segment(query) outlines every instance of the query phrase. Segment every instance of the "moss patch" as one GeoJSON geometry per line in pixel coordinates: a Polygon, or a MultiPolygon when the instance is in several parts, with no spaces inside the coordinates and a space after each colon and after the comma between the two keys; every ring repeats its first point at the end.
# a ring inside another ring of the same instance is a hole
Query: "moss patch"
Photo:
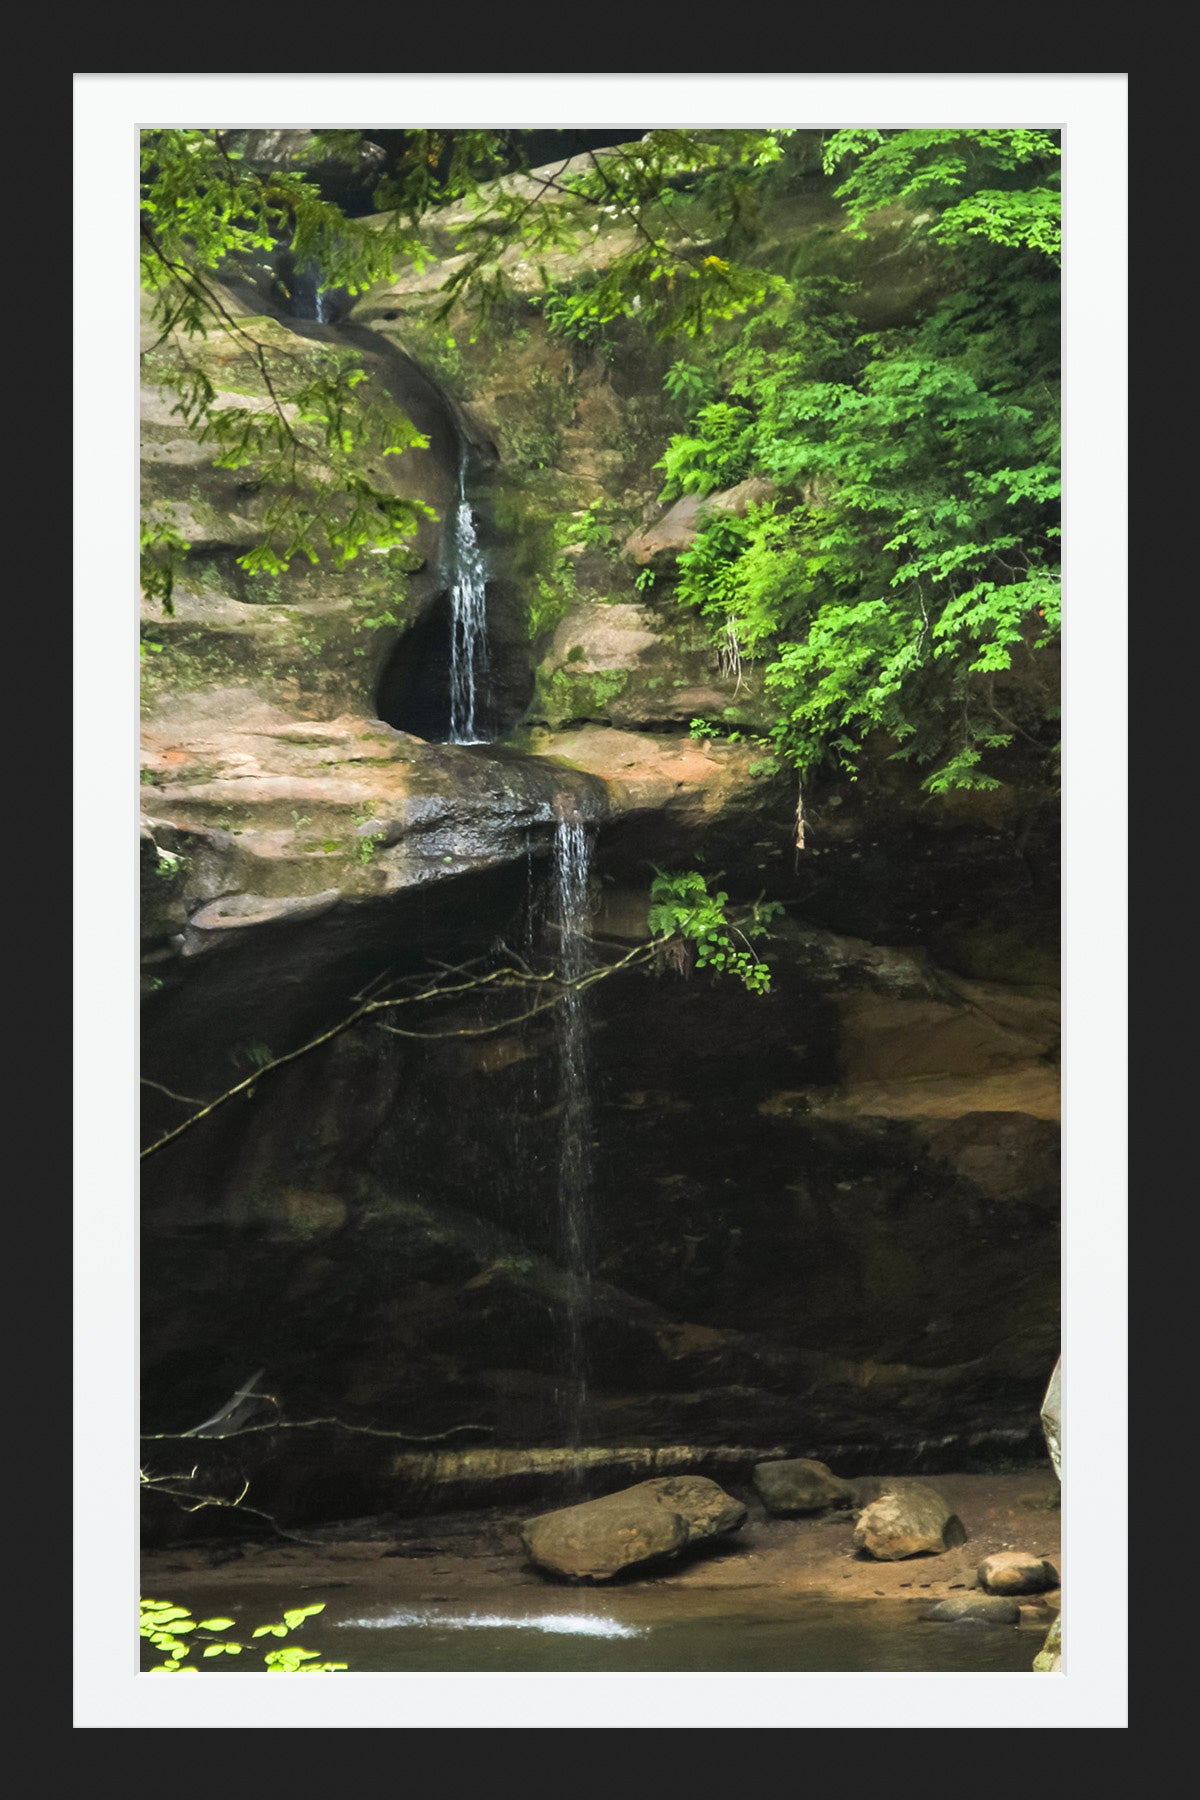
{"type": "Polygon", "coordinates": [[[543,683],[541,679],[528,715],[531,721],[548,723],[553,729],[574,721],[604,720],[608,706],[625,690],[629,680],[629,670],[581,671],[574,667],[560,666],[543,683]]]}

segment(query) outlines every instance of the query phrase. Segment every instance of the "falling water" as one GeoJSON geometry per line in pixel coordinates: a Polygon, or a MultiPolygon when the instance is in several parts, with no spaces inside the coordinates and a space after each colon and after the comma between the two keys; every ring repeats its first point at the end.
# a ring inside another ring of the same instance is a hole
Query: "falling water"
{"type": "MultiPolygon", "coordinates": [[[[588,1375],[584,1328],[590,1302],[592,1254],[591,1204],[592,1186],[592,1095],[585,994],[569,985],[556,1011],[560,1078],[558,1189],[558,1258],[566,1283],[566,1330],[562,1351],[561,1400],[567,1447],[580,1447],[587,1405],[588,1375]]],[[[558,933],[557,967],[563,983],[576,984],[590,967],[588,890],[590,847],[586,827],[574,814],[559,818],[554,839],[555,914],[558,933]]]]}
{"type": "Polygon", "coordinates": [[[482,679],[488,667],[488,644],[486,626],[486,572],[483,557],[478,544],[474,516],[465,492],[466,464],[465,455],[460,464],[459,495],[452,532],[452,589],[451,712],[449,742],[462,744],[481,742],[477,713],[482,710],[482,679]]]}

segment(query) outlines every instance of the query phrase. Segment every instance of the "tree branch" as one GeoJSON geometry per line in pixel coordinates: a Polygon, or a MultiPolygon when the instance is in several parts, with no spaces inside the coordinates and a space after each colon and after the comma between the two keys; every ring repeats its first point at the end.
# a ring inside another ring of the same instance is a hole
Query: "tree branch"
{"type": "Polygon", "coordinates": [[[651,959],[655,946],[643,943],[612,963],[595,968],[576,980],[562,983],[554,971],[539,974],[508,966],[454,985],[432,985],[415,994],[365,1000],[337,1023],[299,1047],[269,1061],[207,1103],[140,1152],[142,1160],[154,1154],[239,1094],[251,1094],[257,1083],[267,1075],[307,1055],[367,1017],[396,1008],[477,991],[495,983],[519,987],[559,984],[559,991],[526,1011],[490,1024],[440,1032],[416,1032],[380,1022],[381,1028],[396,1036],[421,1040],[482,1037],[504,1030],[555,1007],[572,992],[580,992],[623,969],[651,959]]]}
{"type": "MultiPolygon", "coordinates": [[[[204,1441],[227,1441],[233,1438],[293,1429],[298,1430],[333,1427],[352,1434],[386,1438],[417,1444],[442,1442],[465,1431],[493,1435],[494,1427],[475,1423],[464,1423],[433,1434],[416,1434],[394,1429],[352,1424],[335,1417],[319,1417],[303,1420],[272,1419],[256,1425],[241,1426],[227,1432],[207,1434],[204,1441]]],[[[187,1432],[141,1433],[142,1442],[197,1442],[187,1432]]],[[[167,1477],[163,1479],[184,1479],[180,1477],[167,1477]]]]}

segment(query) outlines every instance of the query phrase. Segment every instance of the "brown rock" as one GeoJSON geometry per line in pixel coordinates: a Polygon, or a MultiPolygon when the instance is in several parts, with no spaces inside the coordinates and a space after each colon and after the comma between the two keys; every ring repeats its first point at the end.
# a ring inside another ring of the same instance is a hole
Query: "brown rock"
{"type": "Polygon", "coordinates": [[[760,1463],[753,1471],[753,1483],[768,1512],[779,1515],[802,1515],[819,1513],[838,1506],[846,1507],[852,1504],[852,1491],[849,1484],[834,1476],[828,1466],[816,1460],[799,1458],[760,1463]]]}
{"type": "Polygon", "coordinates": [[[700,513],[705,501],[699,495],[685,495],[671,506],[657,521],[634,532],[623,546],[624,555],[643,565],[675,555],[692,544],[698,534],[700,513]]]}
{"type": "Polygon", "coordinates": [[[897,1484],[864,1507],[855,1526],[854,1539],[856,1547],[879,1560],[898,1560],[920,1554],[938,1554],[965,1541],[967,1535],[961,1521],[951,1511],[939,1491],[929,1484],[913,1481],[897,1484]]]}
{"type": "Polygon", "coordinates": [[[1049,1562],[1029,1552],[1013,1551],[993,1554],[980,1563],[977,1573],[980,1586],[992,1594],[1012,1595],[1044,1592],[1059,1586],[1058,1572],[1049,1562]]]}
{"type": "Polygon", "coordinates": [[[541,1568],[574,1581],[608,1581],[624,1570],[674,1556],[688,1546],[735,1530],[744,1522],[747,1509],[708,1478],[690,1475],[652,1479],[599,1499],[546,1514],[525,1523],[520,1536],[531,1558],[541,1568]]]}
{"type": "Polygon", "coordinates": [[[624,544],[623,553],[640,565],[669,560],[691,546],[698,536],[704,514],[717,511],[743,517],[750,507],[770,499],[776,492],[775,484],[767,477],[751,477],[732,488],[703,497],[692,494],[681,497],[657,521],[634,532],[624,544]]]}

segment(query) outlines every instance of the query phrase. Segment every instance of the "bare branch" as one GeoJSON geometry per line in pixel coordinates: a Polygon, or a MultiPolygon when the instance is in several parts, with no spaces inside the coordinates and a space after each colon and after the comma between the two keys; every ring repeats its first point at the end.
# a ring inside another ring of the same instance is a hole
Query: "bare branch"
{"type": "Polygon", "coordinates": [[[193,1469],[190,1474],[158,1476],[148,1474],[144,1469],[139,1469],[139,1480],[142,1491],[156,1493],[176,1501],[183,1511],[191,1513],[214,1507],[252,1515],[263,1520],[280,1538],[303,1544],[318,1545],[322,1540],[308,1538],[283,1528],[274,1517],[262,1509],[246,1503],[245,1496],[249,1490],[249,1481],[245,1482],[240,1494],[234,1499],[217,1495],[201,1494],[171,1484],[194,1480],[199,1470],[193,1469]]]}
{"type": "MultiPolygon", "coordinates": [[[[315,1429],[321,1427],[334,1427],[351,1434],[387,1438],[409,1443],[438,1443],[465,1432],[473,1432],[491,1435],[494,1427],[473,1423],[464,1423],[434,1434],[419,1434],[387,1428],[352,1424],[335,1417],[319,1417],[303,1420],[273,1419],[260,1424],[237,1427],[228,1432],[210,1434],[204,1441],[214,1442],[275,1431],[315,1429]]],[[[142,1442],[194,1442],[187,1432],[142,1434],[142,1442]]],[[[177,1480],[188,1478],[173,1476],[163,1478],[177,1480]]]]}
{"type": "Polygon", "coordinates": [[[198,1097],[179,1094],[162,1084],[145,1077],[141,1077],[141,1084],[154,1088],[168,1097],[181,1103],[202,1106],[206,1103],[198,1097]]]}
{"type": "Polygon", "coordinates": [[[380,1028],[393,1035],[420,1040],[483,1037],[500,1032],[556,1006],[571,992],[579,992],[623,969],[650,959],[654,946],[643,943],[614,962],[597,967],[575,981],[563,983],[553,970],[540,975],[529,970],[526,964],[519,968],[508,965],[457,984],[433,984],[413,994],[361,1001],[345,1018],[299,1047],[269,1061],[212,1100],[141,1151],[142,1159],[154,1154],[239,1094],[251,1094],[259,1081],[276,1070],[297,1061],[367,1017],[405,1005],[450,998],[497,984],[512,987],[543,987],[558,983],[559,991],[526,1011],[493,1023],[442,1032],[416,1032],[380,1022],[380,1028]]]}

